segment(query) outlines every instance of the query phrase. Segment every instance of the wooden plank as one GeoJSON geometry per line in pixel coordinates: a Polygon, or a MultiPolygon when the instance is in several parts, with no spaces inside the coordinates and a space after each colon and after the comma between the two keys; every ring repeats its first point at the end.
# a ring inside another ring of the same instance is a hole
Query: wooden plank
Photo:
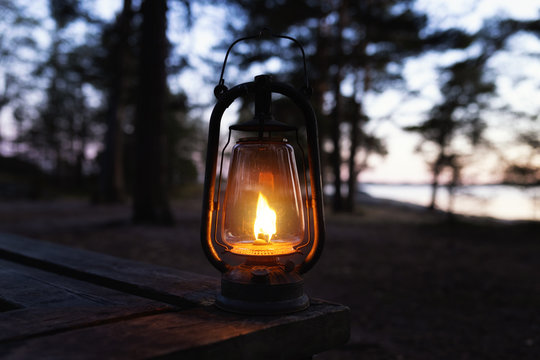
{"type": "Polygon", "coordinates": [[[4,354],[3,359],[65,359],[126,358],[133,359],[156,358],[209,359],[253,359],[257,358],[288,359],[307,357],[347,342],[349,331],[349,318],[348,309],[344,306],[315,301],[309,309],[292,315],[282,316],[248,317],[225,313],[213,307],[196,308],[175,312],[142,317],[120,322],[110,323],[63,333],[4,344],[0,344],[0,351],[4,354]]]}
{"type": "MultiPolygon", "coordinates": [[[[0,341],[0,358],[19,359],[125,358],[174,357],[186,359],[238,359],[269,358],[284,359],[306,357],[345,343],[349,335],[349,309],[343,306],[316,301],[305,311],[285,316],[243,316],[223,312],[212,306],[218,283],[217,279],[168,268],[150,265],[10,235],[0,234],[0,257],[19,263],[7,269],[16,269],[19,277],[24,275],[23,268],[28,272],[54,272],[55,274],[32,275],[30,281],[38,281],[33,286],[42,287],[56,283],[50,277],[62,280],[63,285],[56,291],[72,294],[78,282],[88,282],[92,284],[80,284],[85,290],[75,290],[82,294],[90,287],[87,299],[82,295],[73,302],[79,305],[70,308],[61,298],[56,300],[61,306],[12,310],[0,314],[0,333],[11,331],[9,336],[0,341]],[[100,304],[99,296],[104,290],[126,292],[133,298],[125,302],[108,300],[100,304]],[[169,308],[137,307],[139,297],[158,300],[177,305],[173,311],[169,308]],[[22,327],[20,334],[12,331],[18,326],[22,327]],[[25,267],[36,267],[43,270],[29,269],[25,267]],[[55,324],[65,324],[61,328],[55,324]]],[[[24,293],[25,289],[14,286],[6,297],[7,302],[21,301],[16,292],[24,293]]],[[[47,288],[46,297],[55,300],[56,292],[47,288]]],[[[31,306],[31,300],[25,300],[27,306],[31,306]]]]}
{"type": "MultiPolygon", "coordinates": [[[[0,259],[0,298],[26,308],[33,307],[46,308],[76,306],[110,306],[126,304],[126,297],[134,300],[135,296],[127,296],[123,293],[52,273],[6,261],[0,259]]],[[[148,299],[140,299],[148,303],[148,299]]]]}
{"type": "Polygon", "coordinates": [[[122,259],[81,249],[71,248],[42,241],[38,241],[15,235],[0,233],[0,257],[9,260],[61,274],[68,274],[72,277],[143,297],[160,301],[186,308],[203,305],[204,306],[213,304],[219,283],[218,279],[175,269],[140,263],[126,259],[122,259]]]}
{"type": "Polygon", "coordinates": [[[0,313],[0,358],[2,358],[2,346],[9,343],[20,340],[45,336],[50,334],[65,333],[78,329],[93,326],[100,324],[125,321],[129,319],[162,313],[172,310],[164,304],[157,306],[150,304],[134,304],[130,306],[74,307],[69,309],[65,308],[51,308],[47,309],[41,308],[19,309],[8,312],[0,313]]]}
{"type": "Polygon", "coordinates": [[[93,325],[105,322],[118,321],[127,318],[169,311],[175,308],[166,304],[120,292],[63,276],[28,267],[18,264],[0,260],[0,297],[5,301],[16,305],[20,308],[0,313],[0,343],[17,339],[26,338],[52,332],[66,331],[75,328],[93,325]]]}

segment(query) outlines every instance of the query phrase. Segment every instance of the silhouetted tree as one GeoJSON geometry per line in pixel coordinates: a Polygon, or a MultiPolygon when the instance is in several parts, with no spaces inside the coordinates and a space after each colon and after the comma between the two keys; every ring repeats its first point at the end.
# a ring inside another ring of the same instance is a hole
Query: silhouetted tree
{"type": "Polygon", "coordinates": [[[455,140],[460,136],[468,141],[473,149],[483,142],[483,135],[487,125],[485,118],[485,111],[493,108],[490,99],[495,95],[496,87],[494,75],[488,71],[488,61],[499,51],[503,48],[507,39],[513,34],[514,30],[506,22],[495,19],[486,21],[481,29],[475,34],[467,36],[459,35],[453,40],[455,36],[449,33],[451,42],[465,49],[476,45],[480,50],[480,55],[472,56],[441,69],[441,80],[440,88],[443,99],[431,109],[427,119],[416,126],[408,126],[405,130],[415,132],[421,135],[422,139],[418,147],[420,153],[424,149],[423,145],[429,143],[435,146],[436,150],[434,155],[424,151],[424,155],[428,156],[432,174],[432,194],[428,209],[435,209],[441,173],[446,170],[451,174],[447,182],[451,195],[459,182],[461,169],[465,166],[464,153],[455,144],[455,140]]]}
{"type": "Polygon", "coordinates": [[[86,17],[80,9],[77,1],[67,1],[51,0],[49,4],[50,12],[55,24],[55,28],[51,35],[51,44],[46,59],[35,69],[34,76],[45,80],[44,98],[38,108],[38,113],[25,134],[20,134],[36,152],[36,156],[41,165],[53,172],[61,183],[69,182],[77,186],[82,185],[83,171],[83,166],[86,161],[86,154],[87,146],[95,137],[93,122],[95,108],[88,105],[87,98],[84,92],[84,86],[91,82],[87,67],[91,65],[89,61],[95,48],[93,40],[88,34],[85,43],[78,45],[73,45],[65,31],[69,24],[81,17],[86,17]]]}
{"type": "Polygon", "coordinates": [[[384,156],[387,152],[386,145],[382,139],[365,131],[365,123],[370,120],[364,113],[362,107],[362,102],[356,100],[355,96],[350,97],[345,97],[343,102],[344,104],[343,111],[344,118],[348,120],[349,130],[350,134],[349,139],[350,143],[349,148],[350,153],[347,160],[348,173],[351,174],[348,178],[347,182],[348,192],[345,201],[345,209],[352,212],[355,208],[355,201],[356,189],[359,181],[358,177],[361,172],[368,168],[368,162],[371,155],[376,154],[384,156]]]}
{"type": "MultiPolygon", "coordinates": [[[[504,169],[503,178],[504,182],[519,185],[525,188],[534,185],[540,185],[540,127],[539,120],[540,116],[538,112],[528,113],[524,112],[520,109],[513,109],[511,117],[516,120],[520,119],[528,122],[527,130],[519,128],[515,132],[513,145],[523,149],[522,154],[518,159],[513,160],[509,160],[505,154],[501,153],[502,160],[508,163],[504,169]]],[[[499,22],[499,28],[505,28],[505,39],[515,34],[522,32],[531,34],[535,36],[540,40],[540,19],[529,21],[523,21],[512,19],[507,19],[499,22]]],[[[540,54],[537,52],[527,52],[528,61],[538,61],[540,54]]],[[[517,80],[516,84],[523,80],[527,79],[527,76],[517,80]]]]}
{"type": "MultiPolygon", "coordinates": [[[[331,145],[330,163],[334,192],[332,207],[335,211],[353,211],[358,174],[362,169],[355,160],[358,152],[366,149],[367,142],[363,141],[363,127],[369,120],[363,107],[364,95],[369,92],[380,91],[396,83],[400,78],[400,65],[405,57],[417,54],[428,46],[434,47],[435,41],[420,38],[420,32],[426,24],[426,16],[413,11],[414,1],[352,1],[314,2],[304,1],[282,2],[258,1],[236,1],[246,13],[246,24],[235,36],[268,26],[276,33],[287,33],[300,39],[305,45],[310,66],[311,82],[314,90],[313,101],[321,122],[322,143],[331,145]],[[344,85],[352,85],[355,90],[353,101],[357,103],[355,111],[343,110],[344,85]],[[344,169],[348,169],[348,196],[344,201],[342,193],[342,174],[347,173],[344,169]],[[343,151],[344,139],[349,143],[349,153],[343,151]]],[[[242,64],[272,56],[276,53],[276,49],[262,44],[257,50],[244,53],[242,64]]],[[[280,59],[291,60],[295,54],[289,47],[280,49],[280,59]]],[[[290,67],[284,66],[285,71],[290,75],[290,67]]],[[[299,68],[297,61],[293,61],[297,66],[295,70],[299,68]]]]}
{"type": "MultiPolygon", "coordinates": [[[[28,107],[28,103],[23,100],[23,95],[28,88],[27,79],[24,75],[26,71],[20,71],[21,65],[30,65],[30,60],[22,55],[25,52],[35,53],[37,50],[37,45],[33,35],[33,31],[37,25],[37,21],[27,15],[24,7],[17,3],[9,1],[0,1],[0,114],[10,104],[13,109],[20,107],[18,112],[13,111],[15,118],[22,120],[20,116],[24,107],[28,107]]],[[[2,140],[2,130],[0,127],[0,143],[2,140]]],[[[18,134],[20,134],[21,127],[17,126],[18,134]]],[[[21,120],[17,125],[23,125],[21,120]]]]}
{"type": "Polygon", "coordinates": [[[132,22],[134,13],[131,0],[124,0],[122,10],[115,20],[111,28],[106,30],[102,37],[107,54],[104,69],[109,78],[106,82],[106,90],[108,102],[108,108],[106,117],[107,127],[104,144],[105,149],[102,155],[98,201],[115,202],[123,201],[126,195],[124,169],[124,126],[127,122],[127,113],[130,102],[128,98],[130,94],[129,79],[135,76],[133,65],[134,61],[133,54],[130,50],[129,40],[134,32],[132,22]]]}
{"type": "Polygon", "coordinates": [[[487,95],[493,94],[495,88],[494,79],[488,79],[485,75],[485,64],[489,57],[486,53],[479,56],[467,59],[451,65],[445,69],[446,80],[441,84],[441,92],[443,96],[443,100],[432,108],[427,119],[417,126],[409,126],[404,129],[421,134],[422,141],[418,148],[422,152],[422,147],[426,142],[436,146],[436,154],[430,161],[432,176],[432,194],[429,209],[434,209],[436,205],[436,197],[440,182],[440,176],[444,169],[451,169],[453,182],[459,178],[459,171],[461,167],[459,163],[460,153],[453,144],[457,136],[463,135],[469,140],[471,145],[475,146],[479,144],[486,125],[482,115],[482,110],[489,106],[487,95]]]}
{"type": "Polygon", "coordinates": [[[165,107],[167,95],[166,74],[165,62],[167,57],[168,45],[166,34],[166,25],[167,3],[163,1],[144,0],[141,5],[142,21],[140,39],[141,46],[139,74],[139,87],[136,120],[135,125],[135,153],[136,157],[134,190],[133,195],[133,220],[138,223],[172,224],[173,220],[167,193],[167,170],[165,120],[165,107]]]}
{"type": "Polygon", "coordinates": [[[532,131],[519,134],[516,140],[516,145],[526,146],[526,152],[518,161],[508,164],[504,170],[504,181],[507,183],[523,186],[540,185],[540,169],[538,165],[538,161],[540,158],[540,132],[533,130],[532,131]]]}

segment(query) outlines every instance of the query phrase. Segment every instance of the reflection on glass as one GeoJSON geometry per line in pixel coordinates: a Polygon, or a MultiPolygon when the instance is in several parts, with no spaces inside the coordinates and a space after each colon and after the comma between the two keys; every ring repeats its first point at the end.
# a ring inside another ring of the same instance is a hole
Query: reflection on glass
{"type": "Polygon", "coordinates": [[[268,256],[290,254],[295,252],[294,247],[302,242],[304,237],[304,217],[301,194],[293,149],[284,139],[253,139],[240,139],[233,149],[222,215],[221,239],[232,248],[230,252],[238,254],[268,256]]]}

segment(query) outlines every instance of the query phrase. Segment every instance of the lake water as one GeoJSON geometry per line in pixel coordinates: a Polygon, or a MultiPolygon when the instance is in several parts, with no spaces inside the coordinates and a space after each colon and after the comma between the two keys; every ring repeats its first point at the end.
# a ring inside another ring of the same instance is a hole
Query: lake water
{"type": "MultiPolygon", "coordinates": [[[[540,220],[540,186],[532,187],[525,189],[516,186],[498,185],[475,185],[461,187],[456,190],[453,207],[454,212],[468,215],[487,216],[507,220],[540,220]]],[[[378,184],[361,184],[359,189],[374,197],[402,201],[424,206],[429,204],[431,197],[431,189],[429,185],[400,185],[378,184]]],[[[443,210],[448,208],[449,195],[446,188],[440,186],[437,196],[437,207],[443,210]]]]}

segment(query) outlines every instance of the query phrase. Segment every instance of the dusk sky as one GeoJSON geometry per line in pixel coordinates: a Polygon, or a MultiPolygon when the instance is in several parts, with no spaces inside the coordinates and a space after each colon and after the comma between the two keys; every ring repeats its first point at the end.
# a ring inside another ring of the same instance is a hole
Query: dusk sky
{"type": "MultiPolygon", "coordinates": [[[[445,65],[474,54],[478,50],[472,47],[464,51],[449,51],[443,54],[427,53],[417,58],[412,58],[405,63],[404,74],[408,87],[418,92],[417,96],[408,96],[396,89],[389,89],[381,94],[369,94],[364,98],[366,110],[372,119],[367,127],[369,131],[385,139],[389,154],[383,158],[374,155],[370,161],[370,169],[360,174],[360,181],[396,183],[404,182],[421,183],[430,181],[430,175],[424,158],[414,152],[420,137],[404,132],[401,127],[417,123],[424,118],[426,113],[439,99],[437,67],[445,65]]],[[[174,51],[188,54],[193,67],[177,76],[170,76],[169,81],[173,90],[181,89],[187,93],[191,104],[202,105],[203,110],[195,108],[193,115],[208,119],[214,99],[212,91],[220,76],[204,59],[223,60],[224,53],[213,48],[222,38],[224,18],[231,15],[228,10],[220,6],[201,5],[196,3],[191,7],[195,21],[191,30],[186,31],[184,20],[170,16],[168,38],[176,45],[174,51]]],[[[505,51],[495,56],[490,62],[490,68],[496,76],[499,92],[494,101],[498,107],[507,105],[519,111],[530,114],[539,114],[540,62],[534,56],[540,54],[540,41],[532,35],[518,35],[511,38],[505,51]]],[[[438,29],[459,26],[471,32],[478,30],[484,19],[495,16],[509,16],[519,19],[533,19],[539,15],[540,2],[532,0],[518,0],[510,2],[501,0],[465,1],[422,0],[417,2],[417,8],[428,13],[430,17],[430,29],[438,29]]],[[[519,147],[512,146],[513,129],[535,126],[529,121],[523,121],[493,112],[486,117],[490,124],[486,137],[505,149],[505,153],[514,158],[523,156],[519,147]]],[[[467,159],[475,165],[465,169],[463,179],[465,183],[486,183],[500,180],[500,174],[497,170],[497,158],[494,153],[480,149],[474,154],[463,141],[463,151],[470,154],[467,159]]],[[[279,63],[275,61],[265,64],[258,64],[242,75],[234,68],[234,55],[230,58],[226,79],[238,78],[249,82],[258,72],[279,72],[279,63]]],[[[105,19],[111,19],[121,6],[121,1],[100,0],[86,5],[105,19]]],[[[9,137],[12,132],[10,118],[5,110],[2,114],[0,129],[3,135],[9,137]]],[[[46,1],[32,2],[31,10],[42,15],[46,12],[46,1]]],[[[234,105],[225,115],[225,123],[235,121],[234,105]]],[[[46,32],[38,37],[44,44],[48,41],[46,32]]],[[[352,91],[345,86],[342,91],[348,96],[352,91]]],[[[178,7],[177,13],[181,12],[181,4],[172,5],[178,7]]]]}
{"type": "MultiPolygon", "coordinates": [[[[439,98],[437,67],[474,54],[475,48],[467,51],[452,51],[443,55],[427,53],[421,57],[408,60],[403,68],[408,87],[419,92],[417,97],[408,96],[397,90],[389,89],[381,94],[369,94],[366,98],[366,108],[372,119],[369,129],[387,140],[388,154],[385,158],[375,157],[370,161],[371,169],[361,174],[361,181],[382,182],[427,182],[431,180],[424,159],[414,151],[419,141],[418,136],[406,133],[400,128],[418,122],[439,98]],[[389,119],[377,120],[388,116],[393,112],[389,119]]],[[[193,13],[197,19],[190,36],[172,30],[180,26],[171,19],[169,38],[182,46],[177,50],[192,54],[191,59],[196,66],[179,77],[171,79],[171,84],[182,88],[189,94],[191,102],[203,104],[213,101],[212,89],[219,77],[201,58],[210,58],[221,62],[225,54],[212,48],[221,40],[219,25],[228,14],[224,8],[208,6],[202,7],[195,4],[193,13]],[[214,83],[204,83],[203,78],[214,79],[214,83]],[[204,85],[193,87],[198,83],[204,85]]],[[[526,113],[540,113],[540,105],[537,101],[540,87],[540,62],[529,55],[540,52],[540,41],[531,35],[518,35],[511,39],[507,51],[495,57],[490,66],[496,74],[500,93],[496,102],[508,104],[526,113]]],[[[518,19],[533,19],[540,14],[540,4],[533,0],[504,1],[500,0],[464,1],[424,0],[417,3],[418,9],[429,13],[431,29],[459,26],[471,32],[479,30],[484,19],[495,16],[509,16],[518,19]]],[[[476,165],[464,173],[464,181],[486,183],[500,180],[496,169],[497,156],[482,152],[472,158],[476,165]]],[[[510,146],[511,136],[509,130],[516,126],[530,126],[493,112],[488,119],[494,126],[489,129],[488,137],[510,146]]],[[[257,64],[248,72],[239,76],[244,81],[250,81],[254,75],[266,71],[270,73],[279,71],[279,64],[272,62],[265,67],[257,64]]],[[[236,77],[233,55],[229,61],[228,78],[236,77]]],[[[505,149],[517,157],[521,155],[519,148],[505,149]]],[[[229,121],[235,121],[234,107],[228,113],[229,121]]],[[[204,117],[209,118],[209,109],[204,117]]]]}

